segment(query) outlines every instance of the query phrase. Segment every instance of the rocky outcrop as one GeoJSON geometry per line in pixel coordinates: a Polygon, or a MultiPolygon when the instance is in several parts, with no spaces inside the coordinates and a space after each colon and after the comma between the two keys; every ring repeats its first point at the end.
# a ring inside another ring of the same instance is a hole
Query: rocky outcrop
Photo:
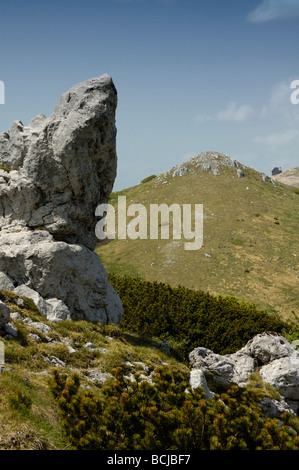
{"type": "Polygon", "coordinates": [[[97,205],[107,201],[113,186],[116,173],[116,154],[115,147],[116,131],[114,118],[117,101],[117,94],[110,76],[104,75],[75,86],[61,97],[50,118],[40,115],[32,120],[26,128],[20,121],[14,122],[9,132],[0,136],[0,165],[7,170],[0,170],[0,228],[28,229],[44,228],[57,240],[62,240],[68,243],[80,243],[91,249],[95,248],[96,238],[94,229],[95,219],[94,211],[97,205]]]}
{"type": "Polygon", "coordinates": [[[285,184],[289,186],[292,186],[296,188],[299,188],[299,167],[294,167],[296,168],[288,168],[282,172],[273,175],[272,178],[275,181],[285,184]]]}
{"type": "MultiPolygon", "coordinates": [[[[158,181],[168,176],[177,177],[181,177],[187,173],[202,172],[209,172],[216,176],[222,174],[225,168],[231,168],[233,170],[232,176],[236,175],[239,178],[244,178],[249,167],[247,167],[231,157],[218,152],[206,151],[207,152],[202,152],[183,163],[177,165],[170,170],[157,177],[158,181]]],[[[263,181],[273,183],[275,179],[263,173],[257,172],[263,181]]]]}
{"type": "Polygon", "coordinates": [[[280,401],[265,399],[261,405],[265,409],[266,415],[277,416],[286,410],[292,413],[299,411],[299,352],[282,336],[271,333],[263,333],[256,336],[247,343],[245,347],[233,354],[223,355],[216,354],[212,351],[203,347],[196,348],[190,353],[189,357],[192,368],[190,378],[192,389],[200,386],[204,388],[207,398],[211,398],[219,389],[228,388],[234,384],[244,388],[249,384],[251,375],[258,371],[263,382],[269,384],[278,391],[281,397],[280,401]]]}
{"type": "Polygon", "coordinates": [[[280,167],[277,167],[273,168],[273,169],[271,173],[272,176],[277,175],[281,173],[282,173],[282,168],[280,167]]]}
{"type": "Polygon", "coordinates": [[[264,182],[273,183],[272,177],[269,176],[263,173],[261,173],[262,179],[264,182]]]}
{"type": "Polygon", "coordinates": [[[220,153],[208,151],[209,152],[202,152],[192,158],[186,162],[178,165],[173,168],[170,172],[166,172],[165,175],[170,174],[174,177],[181,176],[190,171],[194,171],[195,169],[212,172],[213,175],[218,175],[220,170],[225,167],[229,167],[238,168],[239,164],[236,160],[229,156],[220,153]]]}
{"type": "Polygon", "coordinates": [[[52,320],[60,320],[69,318],[118,323],[122,314],[121,301],[108,282],[107,275],[97,255],[93,252],[97,240],[95,232],[96,219],[95,210],[98,205],[107,202],[115,180],[117,164],[115,114],[117,102],[117,93],[112,80],[108,75],[102,75],[75,86],[61,96],[50,118],[38,114],[26,127],[19,121],[14,122],[9,132],[0,134],[0,289],[15,290],[16,294],[30,297],[37,303],[43,315],[52,320]]]}
{"type": "Polygon", "coordinates": [[[0,301],[0,329],[2,328],[9,322],[10,318],[10,314],[11,310],[10,309],[4,302],[0,301]]]}

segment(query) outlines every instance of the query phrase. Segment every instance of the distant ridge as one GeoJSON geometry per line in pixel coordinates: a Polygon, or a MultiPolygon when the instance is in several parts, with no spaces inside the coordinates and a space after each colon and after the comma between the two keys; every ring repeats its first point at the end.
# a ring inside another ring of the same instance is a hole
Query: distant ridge
{"type": "Polygon", "coordinates": [[[294,167],[296,168],[289,168],[278,174],[272,176],[271,178],[281,183],[299,188],[299,167],[294,167]]]}
{"type": "MultiPolygon", "coordinates": [[[[197,250],[188,252],[184,248],[185,239],[162,238],[154,239],[115,239],[105,244],[99,243],[96,250],[108,272],[136,277],[140,277],[145,280],[163,282],[175,286],[182,285],[188,288],[205,291],[220,295],[230,295],[253,303],[269,312],[278,313],[284,318],[290,318],[299,313],[298,268],[299,251],[298,240],[299,215],[298,208],[299,199],[293,187],[282,184],[274,178],[241,163],[236,159],[222,153],[211,151],[204,151],[158,175],[145,176],[140,184],[111,194],[110,202],[114,207],[117,216],[119,195],[126,196],[128,204],[138,203],[144,206],[149,214],[149,205],[154,204],[178,205],[189,204],[194,210],[195,204],[203,204],[203,247],[197,250]]],[[[174,233],[171,217],[168,224],[170,234],[174,233]]]]}
{"type": "Polygon", "coordinates": [[[259,174],[264,181],[271,182],[271,177],[250,168],[228,155],[214,151],[204,151],[190,158],[190,159],[175,166],[171,169],[157,176],[158,182],[165,177],[171,176],[175,177],[184,175],[186,173],[202,171],[210,171],[214,175],[219,175],[224,168],[236,169],[236,175],[240,178],[244,176],[243,171],[249,169],[259,174]]]}

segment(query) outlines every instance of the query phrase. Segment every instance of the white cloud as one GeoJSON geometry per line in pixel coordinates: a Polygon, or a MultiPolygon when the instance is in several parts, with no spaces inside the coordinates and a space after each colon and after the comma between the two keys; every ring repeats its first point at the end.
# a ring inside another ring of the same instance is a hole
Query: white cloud
{"type": "Polygon", "coordinates": [[[253,117],[254,113],[253,108],[249,105],[245,104],[238,106],[236,102],[231,102],[227,104],[226,108],[213,115],[205,113],[201,113],[195,116],[195,124],[203,124],[212,121],[216,121],[239,122],[243,122],[253,117]]]}
{"type": "Polygon", "coordinates": [[[294,78],[289,78],[275,84],[270,91],[265,103],[254,107],[248,104],[238,104],[234,101],[229,102],[225,108],[213,114],[203,112],[196,115],[193,121],[197,124],[204,124],[217,121],[241,123],[251,121],[258,122],[263,126],[267,124],[277,126],[278,124],[282,128],[290,129],[299,124],[299,105],[292,104],[291,99],[291,94],[295,90],[291,89],[291,84],[294,78]]]}
{"type": "Polygon", "coordinates": [[[201,113],[197,115],[196,115],[195,119],[195,123],[200,124],[208,122],[212,120],[214,118],[210,115],[205,113],[201,113]]]}
{"type": "Polygon", "coordinates": [[[298,129],[290,128],[285,131],[276,133],[272,133],[264,137],[255,137],[254,140],[255,143],[260,143],[268,145],[272,147],[275,147],[288,144],[294,143],[298,143],[299,141],[299,133],[298,129]]]}
{"type": "Polygon", "coordinates": [[[265,119],[275,120],[279,120],[283,121],[287,125],[292,126],[295,122],[299,122],[299,107],[291,103],[291,95],[293,91],[291,88],[292,78],[280,82],[274,85],[271,91],[268,103],[262,107],[261,113],[261,117],[265,119]]]}
{"type": "Polygon", "coordinates": [[[261,4],[254,10],[250,12],[247,18],[250,22],[256,23],[265,22],[276,20],[295,19],[299,19],[299,0],[263,0],[261,4]]]}
{"type": "Polygon", "coordinates": [[[225,109],[221,111],[216,115],[216,119],[222,121],[244,122],[252,117],[254,113],[252,108],[251,106],[246,104],[238,106],[236,102],[230,102],[225,109]]]}

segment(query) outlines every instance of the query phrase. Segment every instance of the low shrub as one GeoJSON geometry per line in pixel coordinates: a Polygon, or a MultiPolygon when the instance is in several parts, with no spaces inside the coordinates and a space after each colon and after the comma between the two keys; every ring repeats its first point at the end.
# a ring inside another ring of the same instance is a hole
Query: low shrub
{"type": "Polygon", "coordinates": [[[17,391],[12,394],[8,397],[9,403],[10,408],[20,411],[22,413],[26,413],[30,411],[32,404],[32,400],[30,396],[22,391],[22,390],[18,389],[17,391]]]}
{"type": "Polygon", "coordinates": [[[151,175],[147,177],[142,180],[141,183],[142,184],[150,181],[156,177],[156,175],[151,175]]]}
{"type": "Polygon", "coordinates": [[[70,379],[56,371],[51,382],[51,390],[61,411],[63,427],[74,450],[232,450],[299,450],[299,438],[289,425],[289,416],[285,414],[280,423],[277,419],[264,419],[261,414],[261,409],[257,406],[263,395],[256,391],[245,390],[235,387],[220,395],[216,395],[210,400],[206,400],[201,388],[191,390],[184,377],[176,368],[160,367],[153,378],[154,384],[145,381],[140,381],[139,376],[135,373],[135,381],[126,378],[121,368],[112,371],[114,378],[102,388],[102,394],[98,396],[89,391],[81,391],[79,378],[76,374],[70,379]]]}
{"type": "Polygon", "coordinates": [[[192,290],[182,287],[174,288],[162,283],[144,281],[138,278],[120,277],[110,274],[110,281],[122,300],[124,312],[120,325],[121,328],[146,336],[159,338],[170,343],[176,350],[184,361],[188,361],[188,354],[196,347],[201,346],[210,349],[219,354],[228,354],[236,351],[241,348],[254,336],[259,333],[270,330],[280,333],[287,326],[281,319],[258,309],[255,305],[239,301],[232,297],[215,296],[205,292],[192,290]]]}

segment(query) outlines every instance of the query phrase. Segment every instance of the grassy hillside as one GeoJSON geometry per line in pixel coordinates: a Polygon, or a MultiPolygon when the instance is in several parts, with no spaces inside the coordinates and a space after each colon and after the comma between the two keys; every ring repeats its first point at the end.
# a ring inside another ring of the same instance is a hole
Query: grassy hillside
{"type": "Polygon", "coordinates": [[[104,325],[83,321],[69,321],[53,323],[46,320],[30,300],[26,299],[24,307],[19,307],[16,302],[17,297],[13,293],[6,291],[0,291],[0,298],[18,314],[19,318],[11,319],[13,335],[1,334],[0,338],[5,348],[5,364],[0,365],[0,388],[1,392],[0,403],[0,450],[59,450],[68,449],[70,445],[68,437],[63,431],[60,413],[49,386],[49,381],[53,376],[55,370],[70,375],[78,373],[82,389],[99,395],[102,384],[109,378],[111,369],[128,364],[128,373],[141,372],[146,376],[151,373],[158,367],[165,364],[178,368],[188,378],[188,368],[162,349],[158,340],[145,338],[140,335],[126,331],[115,325],[104,325]],[[40,329],[42,324],[44,331],[40,329]]]}
{"type": "MultiPolygon", "coordinates": [[[[118,195],[127,195],[127,205],[137,202],[149,207],[151,203],[204,204],[204,246],[198,251],[184,251],[184,240],[116,240],[100,243],[96,250],[110,275],[111,282],[121,297],[125,312],[120,325],[104,325],[82,321],[71,321],[52,323],[43,318],[31,300],[23,298],[23,305],[17,302],[18,298],[11,292],[0,290],[0,299],[13,310],[10,335],[2,330],[0,338],[5,348],[5,361],[0,370],[0,426],[0,449],[70,449],[73,441],[64,431],[64,425],[77,426],[78,414],[63,416],[63,399],[59,406],[48,384],[56,370],[71,377],[75,373],[79,378],[84,412],[85,392],[90,392],[88,404],[92,407],[103,398],[102,383],[109,384],[111,369],[124,368],[128,377],[139,371],[149,384],[154,373],[161,365],[178,371],[188,382],[189,374],[188,354],[196,346],[204,346],[220,353],[234,352],[259,332],[273,330],[281,333],[290,340],[298,339],[298,324],[282,321],[287,319],[296,320],[299,305],[298,284],[298,192],[287,186],[265,182],[259,173],[240,164],[236,166],[220,155],[215,159],[220,164],[204,170],[195,158],[182,167],[156,177],[147,178],[139,185],[111,195],[111,203],[116,205],[118,195]],[[237,178],[237,169],[242,169],[245,177],[237,178]],[[172,176],[175,170],[181,171],[182,176],[172,176]]],[[[258,382],[265,395],[275,398],[275,391],[262,384],[259,376],[258,382]]],[[[114,407],[110,415],[108,407],[107,425],[114,425],[114,407]]],[[[81,403],[76,394],[69,406],[81,403]]],[[[298,432],[298,417],[290,424],[298,432]]],[[[256,384],[252,378],[251,390],[255,390],[256,384]]],[[[118,408],[118,402],[114,396],[112,401],[118,408]]],[[[73,387],[66,385],[66,391],[70,392],[73,387]]]]}
{"type": "MultiPolygon", "coordinates": [[[[204,214],[204,246],[198,251],[184,251],[184,240],[139,240],[113,240],[108,243],[100,242],[96,249],[108,272],[139,277],[146,280],[168,283],[173,286],[181,285],[188,288],[207,291],[214,294],[229,295],[254,303],[259,307],[268,311],[278,313],[284,318],[292,318],[299,313],[299,289],[298,256],[299,214],[298,210],[299,194],[294,188],[278,183],[272,184],[263,180],[260,173],[241,164],[228,166],[224,163],[225,157],[219,154],[217,171],[202,169],[195,157],[185,164],[182,176],[173,176],[174,170],[158,176],[146,179],[138,185],[111,195],[110,203],[114,205],[117,214],[117,197],[124,194],[127,198],[127,204],[138,203],[145,205],[149,214],[149,204],[173,203],[186,204],[203,204],[204,214]],[[242,170],[244,177],[237,177],[237,168],[242,170]]],[[[213,153],[207,153],[207,162],[213,153]]],[[[170,235],[173,227],[170,220],[170,235]]]]}
{"type": "Polygon", "coordinates": [[[5,350],[5,362],[0,369],[0,450],[126,449],[167,449],[200,449],[242,449],[252,446],[252,432],[258,431],[254,445],[264,449],[298,447],[298,436],[287,436],[289,424],[299,433],[298,417],[286,417],[286,434],[276,420],[264,420],[258,414],[256,404],[265,396],[277,399],[277,391],[257,377],[252,377],[246,389],[219,390],[222,399],[232,405],[232,410],[219,410],[218,401],[206,403],[200,390],[191,395],[185,391],[189,383],[190,373],[188,355],[194,346],[203,345],[221,353],[236,351],[257,333],[270,330],[280,332],[290,339],[298,339],[298,329],[250,305],[241,304],[230,298],[215,298],[211,295],[125,277],[111,276],[111,281],[119,293],[124,305],[124,314],[120,325],[105,325],[83,321],[50,322],[43,318],[31,300],[22,297],[24,304],[20,306],[19,298],[10,291],[0,291],[0,299],[12,309],[9,333],[0,331],[5,350]],[[214,417],[209,427],[205,427],[205,444],[201,440],[203,426],[198,418],[205,420],[207,405],[214,417]],[[193,418],[186,421],[186,409],[190,411],[191,404],[193,418]],[[199,433],[197,440],[192,439],[194,428],[199,433]],[[234,438],[240,425],[239,443],[234,438]],[[214,430],[219,417],[222,425],[214,430]],[[140,376],[133,386],[132,378],[140,376]],[[239,419],[239,412],[244,419],[244,425],[239,419]],[[215,443],[215,431],[220,439],[215,443]],[[223,423],[224,414],[228,415],[223,423]],[[266,434],[270,431],[269,441],[266,434]]]}

